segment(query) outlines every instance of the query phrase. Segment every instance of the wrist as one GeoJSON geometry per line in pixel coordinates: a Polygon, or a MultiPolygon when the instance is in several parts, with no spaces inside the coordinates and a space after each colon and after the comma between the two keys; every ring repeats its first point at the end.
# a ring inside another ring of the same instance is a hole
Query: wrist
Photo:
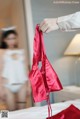
{"type": "Polygon", "coordinates": [[[56,26],[57,31],[59,28],[58,22],[58,18],[55,18],[56,26]]]}

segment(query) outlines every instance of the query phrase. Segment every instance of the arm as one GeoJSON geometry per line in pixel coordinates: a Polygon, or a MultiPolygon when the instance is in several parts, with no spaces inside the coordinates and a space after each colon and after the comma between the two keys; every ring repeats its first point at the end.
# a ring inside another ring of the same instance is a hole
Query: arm
{"type": "Polygon", "coordinates": [[[44,19],[44,21],[42,21],[40,25],[40,29],[44,32],[48,33],[48,32],[56,30],[67,31],[74,31],[78,29],[80,29],[80,12],[76,12],[76,13],[65,16],[60,17],[56,18],[44,19]]]}
{"type": "Polygon", "coordinates": [[[28,67],[26,55],[25,50],[23,50],[24,54],[23,52],[24,58],[24,63],[26,71],[26,75],[28,76],[25,76],[29,79],[26,81],[27,87],[27,94],[30,95],[31,93],[31,87],[29,77],[28,78],[29,72],[29,67],[28,67]]]}
{"type": "Polygon", "coordinates": [[[60,30],[65,31],[74,31],[78,29],[80,29],[80,12],[76,12],[76,13],[65,16],[61,17],[58,17],[57,22],[57,24],[60,30]]]}
{"type": "Polygon", "coordinates": [[[4,98],[5,94],[5,90],[4,85],[6,82],[5,80],[2,76],[3,66],[4,62],[3,61],[3,57],[4,51],[0,49],[0,97],[1,99],[4,98]]]}
{"type": "Polygon", "coordinates": [[[2,77],[3,64],[3,50],[0,50],[0,87],[3,86],[4,81],[2,77]]]}
{"type": "Polygon", "coordinates": [[[27,62],[29,62],[27,60],[26,53],[25,49],[21,50],[23,51],[24,63],[27,74],[29,73],[29,67],[27,62]]]}

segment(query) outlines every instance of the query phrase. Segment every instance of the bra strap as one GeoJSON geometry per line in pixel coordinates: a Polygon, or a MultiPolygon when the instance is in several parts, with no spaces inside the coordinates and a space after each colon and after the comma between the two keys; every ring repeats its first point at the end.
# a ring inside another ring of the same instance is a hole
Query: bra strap
{"type": "Polygon", "coordinates": [[[50,93],[47,93],[47,98],[48,110],[48,118],[52,117],[52,108],[50,102],[50,93]]]}

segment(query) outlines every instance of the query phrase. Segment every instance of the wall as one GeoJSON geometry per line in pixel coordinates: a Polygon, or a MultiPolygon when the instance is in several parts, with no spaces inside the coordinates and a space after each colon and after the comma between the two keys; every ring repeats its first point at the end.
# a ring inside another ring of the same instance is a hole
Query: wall
{"type": "MultiPolygon", "coordinates": [[[[45,42],[46,49],[47,55],[50,61],[53,65],[54,68],[58,74],[61,81],[63,85],[68,85],[72,84],[71,85],[76,83],[75,74],[75,68],[74,61],[75,63],[75,58],[71,57],[65,57],[63,54],[68,45],[76,33],[80,33],[80,30],[79,30],[75,32],[67,32],[69,33],[65,32],[57,31],[51,32],[47,34],[44,34],[45,42]]],[[[33,21],[34,29],[36,24],[41,22],[44,18],[55,18],[61,16],[62,16],[76,12],[80,10],[80,4],[53,4],[53,0],[31,0],[32,7],[33,21]]]]}
{"type": "Polygon", "coordinates": [[[9,15],[10,17],[10,11],[9,7],[11,3],[11,0],[3,1],[5,0],[1,1],[3,0],[0,0],[0,28],[7,27],[9,24],[10,26],[10,20],[9,15]]]}
{"type": "Polygon", "coordinates": [[[28,51],[27,44],[28,46],[27,42],[28,44],[28,39],[26,37],[26,31],[25,24],[24,13],[23,4],[22,0],[14,0],[16,1],[12,1],[11,6],[11,10],[10,8],[11,12],[10,16],[11,20],[11,24],[14,26],[16,26],[16,29],[19,35],[19,39],[18,37],[19,43],[19,47],[21,48],[25,48],[27,59],[27,63],[28,61],[28,51]]]}

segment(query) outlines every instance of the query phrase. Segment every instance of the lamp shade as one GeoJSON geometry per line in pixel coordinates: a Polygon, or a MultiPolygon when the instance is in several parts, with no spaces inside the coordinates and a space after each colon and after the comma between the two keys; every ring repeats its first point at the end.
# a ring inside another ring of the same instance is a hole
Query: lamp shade
{"type": "Polygon", "coordinates": [[[75,55],[77,56],[80,55],[80,34],[79,34],[75,35],[75,36],[72,40],[64,53],[64,55],[76,56],[75,55]]]}

